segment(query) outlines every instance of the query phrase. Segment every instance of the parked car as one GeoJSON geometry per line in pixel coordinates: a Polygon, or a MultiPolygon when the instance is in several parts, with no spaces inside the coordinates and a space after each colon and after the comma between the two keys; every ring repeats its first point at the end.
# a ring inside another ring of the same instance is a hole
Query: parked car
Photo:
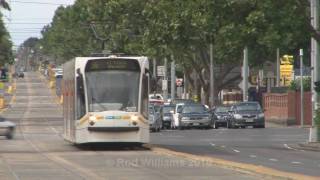
{"type": "Polygon", "coordinates": [[[12,139],[13,138],[16,125],[13,123],[9,121],[5,121],[2,117],[0,120],[0,136],[4,136],[8,139],[12,139]]]}
{"type": "Polygon", "coordinates": [[[170,102],[173,104],[194,104],[195,102],[191,99],[174,99],[174,100],[170,102]]]}
{"type": "Polygon", "coordinates": [[[211,117],[210,113],[207,111],[205,106],[200,104],[185,104],[182,109],[179,109],[178,112],[180,113],[179,116],[179,129],[181,129],[181,130],[188,127],[197,127],[212,128],[213,123],[211,117]]]}
{"type": "Polygon", "coordinates": [[[162,127],[162,122],[160,116],[160,112],[157,112],[156,106],[152,105],[149,105],[149,115],[148,115],[150,130],[153,132],[159,132],[162,127]]]}
{"type": "Polygon", "coordinates": [[[230,110],[230,116],[231,114],[229,121],[229,128],[237,128],[239,127],[244,128],[248,126],[251,126],[255,128],[265,128],[265,120],[264,113],[260,106],[261,105],[257,102],[243,102],[232,106],[230,110]]]}
{"type": "Polygon", "coordinates": [[[228,120],[230,117],[229,110],[230,112],[230,106],[217,106],[212,112],[213,128],[218,129],[216,128],[223,127],[228,127],[228,120]]]}
{"type": "Polygon", "coordinates": [[[163,106],[162,107],[162,113],[161,117],[163,125],[164,128],[169,129],[172,127],[173,119],[173,115],[175,110],[175,106],[173,105],[165,105],[163,106]]]}

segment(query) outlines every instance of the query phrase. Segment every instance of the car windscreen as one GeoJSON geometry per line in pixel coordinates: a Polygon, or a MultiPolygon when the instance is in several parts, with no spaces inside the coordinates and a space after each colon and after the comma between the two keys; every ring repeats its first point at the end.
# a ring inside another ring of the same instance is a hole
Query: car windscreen
{"type": "Polygon", "coordinates": [[[229,111],[230,107],[217,107],[215,110],[216,113],[227,113],[229,111]]]}
{"type": "Polygon", "coordinates": [[[239,111],[261,111],[261,108],[259,104],[251,103],[242,103],[244,104],[239,104],[236,106],[236,110],[239,111]]]}
{"type": "Polygon", "coordinates": [[[89,61],[86,67],[86,80],[88,95],[89,111],[91,112],[112,111],[117,110],[124,111],[137,112],[138,110],[139,87],[140,81],[140,69],[139,65],[137,61],[121,60],[118,59],[114,60],[94,60],[91,62],[89,61]]]}
{"type": "Polygon", "coordinates": [[[203,106],[184,106],[183,111],[182,109],[182,113],[202,113],[206,112],[205,107],[203,106]]]}
{"type": "Polygon", "coordinates": [[[170,113],[170,111],[174,111],[175,107],[173,106],[164,106],[163,109],[163,113],[166,114],[170,113]]]}

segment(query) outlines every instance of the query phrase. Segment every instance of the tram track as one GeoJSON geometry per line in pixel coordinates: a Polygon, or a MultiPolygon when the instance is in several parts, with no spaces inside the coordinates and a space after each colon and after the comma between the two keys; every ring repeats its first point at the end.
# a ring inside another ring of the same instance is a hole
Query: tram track
{"type": "MultiPolygon", "coordinates": [[[[22,139],[30,145],[34,151],[35,152],[49,161],[55,164],[59,167],[63,169],[79,179],[101,179],[101,177],[96,176],[93,172],[89,172],[85,169],[64,159],[60,156],[55,154],[55,152],[45,151],[41,150],[41,148],[36,145],[37,144],[27,137],[28,133],[25,133],[24,129],[22,128],[24,127],[23,122],[25,119],[29,119],[30,113],[30,103],[31,99],[28,95],[28,100],[24,111],[22,117],[18,119],[17,124],[17,129],[22,137],[22,139]]],[[[5,157],[3,159],[9,171],[16,180],[20,180],[19,175],[10,167],[9,163],[5,161],[5,157]]],[[[45,118],[43,120],[47,122],[47,124],[54,133],[54,134],[58,135],[62,138],[61,133],[60,133],[52,127],[49,121],[45,118]]],[[[33,90],[31,87],[31,84],[27,83],[27,94],[31,94],[33,90]]],[[[25,79],[28,83],[29,79],[30,78],[26,77],[25,79]]]]}

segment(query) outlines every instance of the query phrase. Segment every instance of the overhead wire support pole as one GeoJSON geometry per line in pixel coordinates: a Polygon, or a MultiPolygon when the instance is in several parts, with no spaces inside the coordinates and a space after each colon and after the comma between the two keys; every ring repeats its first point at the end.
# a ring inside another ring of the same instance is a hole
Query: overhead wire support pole
{"type": "Polygon", "coordinates": [[[214,90],[215,92],[214,83],[214,71],[213,56],[213,45],[214,44],[210,43],[210,99],[209,97],[210,101],[210,104],[211,108],[215,106],[215,99],[214,94],[215,94],[214,90]]]}
{"type": "Polygon", "coordinates": [[[277,69],[276,76],[276,86],[279,87],[280,85],[280,51],[278,47],[277,49],[277,58],[276,63],[277,61],[276,69],[277,67],[276,71],[277,69]]]}
{"type": "MultiPolygon", "coordinates": [[[[319,107],[318,106],[319,102],[317,93],[314,88],[314,83],[319,81],[320,80],[319,73],[319,69],[320,65],[319,60],[319,43],[313,38],[311,38],[311,61],[313,71],[312,72],[312,121],[312,125],[310,129],[309,138],[309,142],[318,142],[320,138],[319,135],[320,135],[318,126],[315,122],[315,120],[317,113],[316,113],[319,107]]],[[[319,0],[310,0],[311,16],[311,23],[312,27],[316,30],[319,30],[319,0]]]]}

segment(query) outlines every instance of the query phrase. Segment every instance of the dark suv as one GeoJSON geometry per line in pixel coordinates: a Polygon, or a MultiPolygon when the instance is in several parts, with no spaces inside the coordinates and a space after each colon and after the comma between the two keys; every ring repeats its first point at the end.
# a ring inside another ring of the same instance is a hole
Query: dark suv
{"type": "Polygon", "coordinates": [[[228,124],[229,128],[237,128],[239,127],[244,128],[248,126],[251,126],[255,128],[265,128],[265,120],[263,111],[260,106],[258,102],[243,102],[232,106],[230,112],[230,117],[229,122],[228,124]]]}

